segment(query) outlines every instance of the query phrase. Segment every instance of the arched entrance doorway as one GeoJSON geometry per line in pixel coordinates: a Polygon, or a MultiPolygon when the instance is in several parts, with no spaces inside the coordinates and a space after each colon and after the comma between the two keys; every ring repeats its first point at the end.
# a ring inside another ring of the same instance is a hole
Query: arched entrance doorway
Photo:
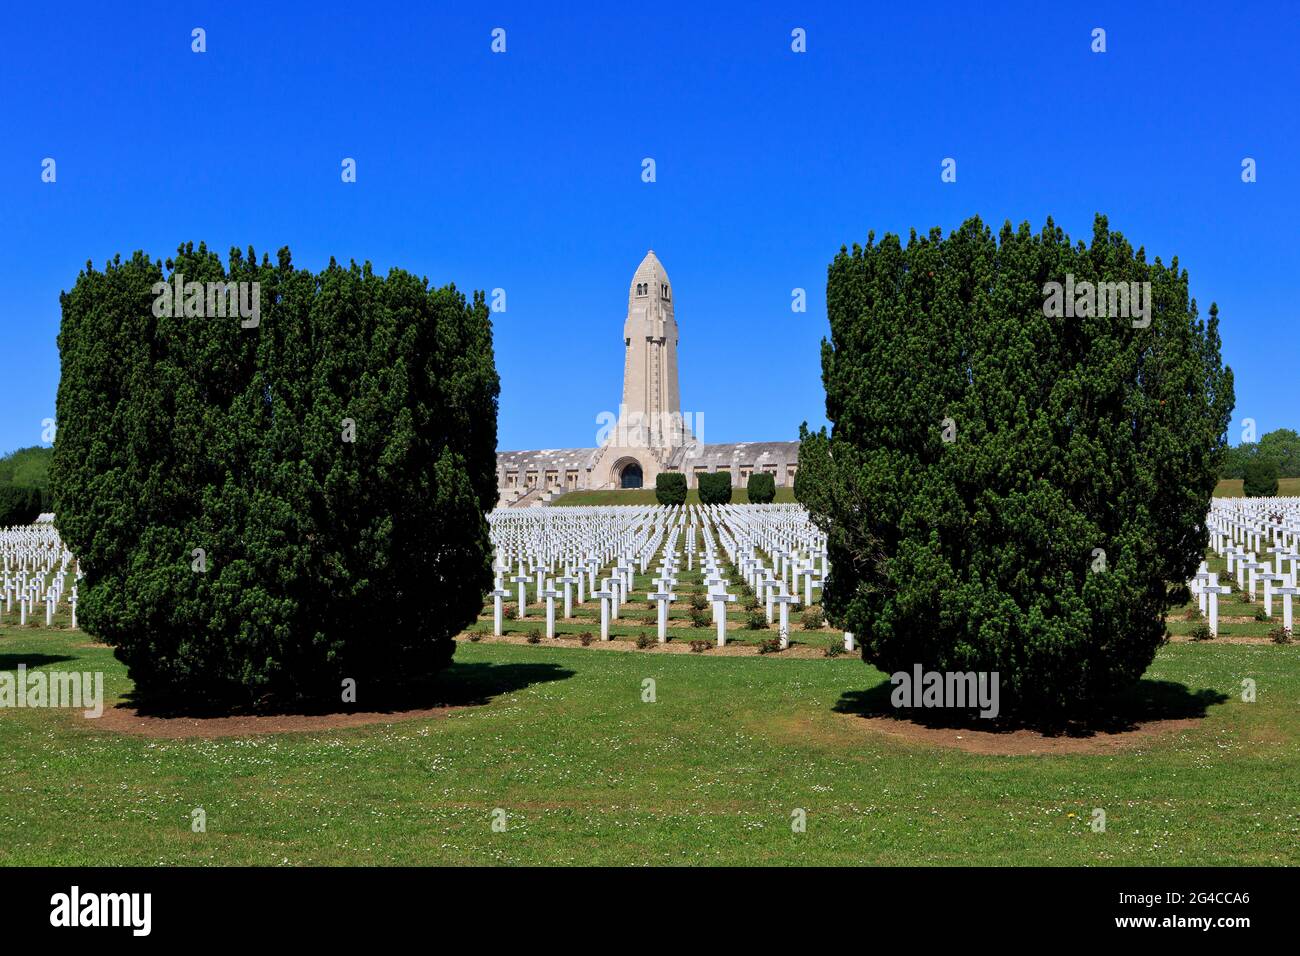
{"type": "Polygon", "coordinates": [[[639,489],[643,487],[643,474],[641,466],[635,462],[631,462],[624,467],[620,474],[620,487],[624,489],[639,489]]]}

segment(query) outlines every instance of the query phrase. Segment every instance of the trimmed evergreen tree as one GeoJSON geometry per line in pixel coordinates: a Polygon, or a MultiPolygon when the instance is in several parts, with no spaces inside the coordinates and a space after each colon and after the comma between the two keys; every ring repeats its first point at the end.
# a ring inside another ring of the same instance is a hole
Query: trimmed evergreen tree
{"type": "Polygon", "coordinates": [[[732,491],[731,474],[727,470],[714,473],[702,473],[698,475],[697,480],[700,500],[702,504],[729,504],[732,498],[732,491]]]}
{"type": "Polygon", "coordinates": [[[774,500],[776,492],[775,476],[769,473],[754,472],[750,476],[747,483],[747,494],[749,502],[753,504],[763,504],[770,503],[774,500]]]}
{"type": "Polygon", "coordinates": [[[937,229],[904,245],[894,235],[840,252],[830,266],[826,293],[832,337],[821,346],[830,433],[804,430],[795,493],[829,537],[831,570],[823,601],[829,620],[859,636],[864,659],[888,673],[912,669],[999,672],[1002,709],[1052,715],[1087,706],[1138,680],[1162,642],[1174,587],[1193,575],[1207,542],[1205,523],[1234,400],[1232,374],[1222,365],[1216,306],[1202,321],[1178,261],[1149,263],[1098,216],[1091,245],[1075,244],[1050,219],[1040,233],[1006,224],[997,238],[976,217],[946,237],[937,229]],[[1085,282],[1150,282],[1149,322],[1088,308],[1085,282]],[[1051,282],[1077,293],[1075,317],[1049,317],[1051,282]]]}
{"type": "Polygon", "coordinates": [[[489,313],[481,292],[468,301],[453,285],[438,289],[399,269],[378,277],[369,266],[331,264],[319,274],[294,268],[285,248],[274,262],[232,249],[228,269],[206,246],[186,244],[165,267],[188,282],[259,282],[260,322],[191,314],[203,306],[187,293],[184,308],[158,314],[164,266],[140,253],[97,270],[89,263],[63,301],[57,437],[51,475],[57,526],[85,569],[78,617],[87,631],[117,649],[143,699],[243,705],[306,699],[340,702],[343,681],[354,680],[360,705],[433,675],[452,659],[454,635],[475,619],[491,577],[486,511],[494,505],[497,395],[489,313]]]}
{"type": "Polygon", "coordinates": [[[1276,459],[1260,454],[1250,459],[1245,465],[1243,489],[1245,497],[1272,497],[1277,495],[1279,486],[1278,479],[1279,468],[1276,459]]]}
{"type": "Polygon", "coordinates": [[[656,500],[661,505],[675,506],[684,504],[687,496],[687,489],[686,478],[684,474],[675,472],[665,472],[657,475],[656,480],[656,500]]]}

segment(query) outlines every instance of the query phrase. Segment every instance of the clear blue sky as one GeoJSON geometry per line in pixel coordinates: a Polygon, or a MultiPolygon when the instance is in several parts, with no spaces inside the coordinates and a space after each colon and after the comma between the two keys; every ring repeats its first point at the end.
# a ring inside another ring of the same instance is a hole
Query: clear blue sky
{"type": "Polygon", "coordinates": [[[54,413],[59,298],[84,262],[141,249],[163,259],[184,240],[273,251],[288,244],[297,263],[318,270],[333,256],[404,268],[465,289],[506,288],[509,311],[496,317],[501,449],[594,445],[597,412],[617,407],[622,380],[622,325],[630,276],[648,247],[656,250],[676,286],[683,409],[704,414],[706,441],[793,439],[800,421],[825,421],[819,366],[826,266],[839,247],[887,231],[953,227],[977,212],[993,225],[1054,217],[1076,238],[1088,239],[1096,210],[1152,256],[1180,256],[1203,310],[1219,301],[1226,359],[1237,375],[1234,443],[1244,416],[1265,430],[1300,426],[1298,103],[1300,16],[1291,4],[727,4],[643,4],[633,13],[555,5],[332,4],[151,4],[134,15],[98,4],[10,4],[0,16],[0,451],[40,442],[40,420],[54,413]],[[958,183],[940,183],[942,158],[958,159],[958,183]],[[791,288],[808,289],[808,313],[791,313],[791,288]],[[340,182],[342,157],[357,159],[358,183],[340,182]],[[492,28],[507,29],[507,53],[489,52],[492,28]],[[792,28],[807,29],[808,53],[790,52],[792,28]],[[208,52],[191,53],[190,30],[206,28],[208,52]],[[1089,52],[1092,28],[1107,30],[1107,53],[1089,52]],[[40,182],[42,158],[57,159],[57,183],[40,182]],[[1241,183],[1240,162],[1257,159],[1258,183],[1241,183]],[[658,182],[641,182],[641,160],[656,158],[658,182]]]}

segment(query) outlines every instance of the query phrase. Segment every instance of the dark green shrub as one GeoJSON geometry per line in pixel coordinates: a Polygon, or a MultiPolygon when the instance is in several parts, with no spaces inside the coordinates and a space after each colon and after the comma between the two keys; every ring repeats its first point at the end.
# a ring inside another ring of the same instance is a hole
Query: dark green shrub
{"type": "Polygon", "coordinates": [[[774,500],[776,493],[775,476],[769,473],[763,473],[755,472],[750,475],[747,485],[747,495],[750,504],[761,504],[770,503],[774,500]]]}
{"type": "Polygon", "coordinates": [[[1150,665],[1162,639],[1171,583],[1192,577],[1207,547],[1205,517],[1215,486],[1234,400],[1233,377],[1221,361],[1217,306],[1204,318],[1188,295],[1189,275],[1180,265],[1151,262],[1098,217],[1090,246],[1075,243],[1050,220],[1040,233],[1006,224],[996,236],[976,217],[946,237],[937,229],[903,243],[894,235],[840,252],[830,266],[827,287],[830,338],[821,346],[829,432],[803,430],[794,492],[827,536],[832,569],[822,598],[828,618],[861,637],[865,661],[887,673],[910,669],[999,672],[1003,713],[1014,711],[1050,722],[1131,687],[1150,665]],[[1146,304],[1130,311],[1088,309],[1082,290],[1098,283],[1137,283],[1146,304]],[[1084,306],[1077,317],[1056,308],[1071,283],[1084,306]],[[1098,548],[1106,554],[1105,573],[1093,571],[1098,548]]]}
{"type": "Polygon", "coordinates": [[[532,644],[538,644],[541,640],[541,633],[539,629],[535,627],[529,629],[526,636],[527,643],[532,644]]]}
{"type": "Polygon", "coordinates": [[[1243,489],[1245,497],[1272,497],[1277,495],[1279,468],[1275,459],[1257,454],[1245,464],[1243,489]]]}
{"type": "Polygon", "coordinates": [[[703,610],[707,609],[707,602],[704,592],[697,591],[692,594],[690,601],[690,607],[693,609],[703,610]]]}
{"type": "Polygon", "coordinates": [[[761,641],[758,646],[758,654],[767,654],[778,653],[782,650],[779,639],[775,638],[769,638],[761,641]]]}
{"type": "Polygon", "coordinates": [[[684,504],[687,496],[687,483],[685,474],[673,472],[657,474],[655,491],[657,502],[661,505],[675,506],[684,504]]]}
{"type": "Polygon", "coordinates": [[[834,642],[824,648],[824,656],[831,658],[835,658],[840,656],[846,652],[843,644],[834,642]]]}
{"type": "Polygon", "coordinates": [[[714,473],[704,473],[697,476],[699,496],[702,504],[727,504],[731,502],[732,496],[732,487],[730,471],[721,471],[714,473]]]}
{"type": "Polygon", "coordinates": [[[693,627],[702,628],[710,626],[711,622],[709,613],[705,609],[692,607],[690,610],[690,619],[693,627]]]}
{"type": "Polygon", "coordinates": [[[802,614],[800,621],[802,629],[807,631],[816,630],[820,630],[824,625],[824,617],[820,607],[811,607],[802,614]]]}
{"type": "Polygon", "coordinates": [[[1200,621],[1193,626],[1189,633],[1189,638],[1193,641],[1206,641],[1211,640],[1214,636],[1209,627],[1208,623],[1204,621],[1200,621]]]}
{"type": "Polygon", "coordinates": [[[635,643],[638,649],[647,649],[657,643],[657,638],[650,636],[647,632],[643,632],[637,635],[635,643]]]}
{"type": "Polygon", "coordinates": [[[760,610],[754,609],[748,615],[746,621],[746,628],[750,630],[766,630],[770,626],[766,618],[765,612],[760,610]]]}
{"type": "Polygon", "coordinates": [[[174,315],[163,265],[140,253],[97,270],[89,264],[62,299],[57,435],[50,477],[58,528],[88,573],[80,585],[79,624],[117,651],[141,700],[234,706],[311,699],[338,702],[340,681],[353,678],[371,701],[428,680],[451,661],[456,635],[475,620],[492,580],[486,511],[495,506],[497,380],[487,303],[397,269],[377,276],[368,264],[312,272],[293,268],[287,248],[274,261],[232,251],[228,267],[204,246],[185,245],[167,267],[190,283],[260,283],[260,320],[174,315]]]}

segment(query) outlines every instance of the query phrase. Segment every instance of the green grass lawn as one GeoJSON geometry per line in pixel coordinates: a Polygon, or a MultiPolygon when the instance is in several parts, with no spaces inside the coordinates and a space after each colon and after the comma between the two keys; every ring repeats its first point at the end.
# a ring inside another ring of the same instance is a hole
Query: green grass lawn
{"type": "MultiPolygon", "coordinates": [[[[634,490],[576,491],[567,493],[550,502],[550,506],[637,505],[656,505],[655,488],[643,488],[634,490]]],[[[793,487],[777,487],[775,503],[795,503],[793,487]]],[[[747,489],[743,486],[733,487],[732,504],[748,504],[747,489]]],[[[700,505],[698,489],[688,489],[686,505],[700,505]]]]}
{"type": "MultiPolygon", "coordinates": [[[[875,734],[854,714],[836,712],[885,677],[854,658],[723,657],[462,642],[442,685],[446,701],[467,704],[446,716],[316,733],[201,740],[152,739],[116,734],[65,710],[0,711],[0,864],[272,864],[1284,864],[1300,864],[1300,827],[1295,800],[1300,771],[1300,645],[1173,644],[1163,648],[1146,678],[1216,695],[1203,721],[1117,752],[1047,756],[983,756],[875,734]],[[1087,823],[1095,806],[1107,810],[1107,832],[1094,834],[1087,823]],[[190,812],[200,806],[207,813],[207,833],[191,833],[190,812]],[[1258,702],[1239,700],[1244,677],[1257,681],[1258,702]],[[789,822],[795,809],[807,811],[807,832],[793,833],[789,822]],[[644,680],[656,681],[656,703],[641,700],[644,680]],[[492,831],[492,813],[505,811],[506,831],[492,831]]],[[[79,631],[0,628],[0,667],[103,670],[109,698],[130,690],[123,666],[79,631]]]]}
{"type": "MultiPolygon", "coordinates": [[[[1218,497],[1243,497],[1244,493],[1243,488],[1243,479],[1226,479],[1220,481],[1216,487],[1214,494],[1218,497]]],[[[1288,478],[1284,477],[1278,479],[1278,496],[1300,496],[1300,478],[1288,478]]]]}

